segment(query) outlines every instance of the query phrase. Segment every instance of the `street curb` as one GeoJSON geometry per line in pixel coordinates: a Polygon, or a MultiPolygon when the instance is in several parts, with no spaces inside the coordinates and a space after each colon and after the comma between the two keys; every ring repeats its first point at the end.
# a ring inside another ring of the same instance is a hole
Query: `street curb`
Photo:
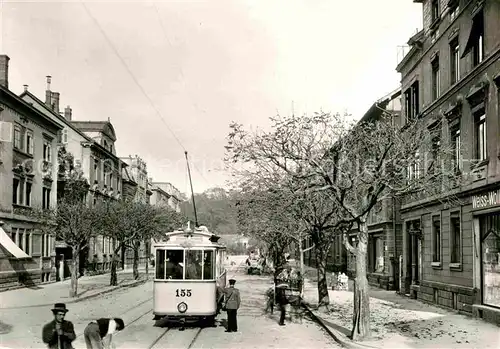
{"type": "Polygon", "coordinates": [[[364,349],[369,348],[374,349],[378,347],[369,346],[354,342],[338,331],[327,325],[323,320],[323,319],[316,315],[305,302],[301,302],[302,305],[307,311],[314,320],[322,326],[337,343],[346,348],[351,349],[364,349]]]}
{"type": "MultiPolygon", "coordinates": [[[[144,279],[146,280],[142,280],[136,281],[132,283],[124,285],[119,285],[113,288],[92,294],[79,298],[68,300],[64,302],[67,304],[71,304],[76,303],[93,298],[121,289],[125,288],[129,288],[137,286],[144,284],[150,280],[144,279]]],[[[49,306],[53,306],[55,303],[49,303],[45,304],[39,304],[35,305],[23,306],[8,307],[0,308],[0,310],[20,309],[31,308],[49,306]]]]}

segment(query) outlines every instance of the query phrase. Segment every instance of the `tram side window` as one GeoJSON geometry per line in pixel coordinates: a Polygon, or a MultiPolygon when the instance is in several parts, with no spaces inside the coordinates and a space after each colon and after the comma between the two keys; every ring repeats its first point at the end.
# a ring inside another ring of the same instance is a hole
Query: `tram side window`
{"type": "Polygon", "coordinates": [[[157,250],[156,253],[156,279],[165,279],[165,262],[164,264],[165,258],[165,250],[157,250]]]}
{"type": "Polygon", "coordinates": [[[206,280],[210,280],[214,279],[214,251],[210,250],[205,250],[204,253],[204,262],[203,267],[204,265],[203,275],[203,279],[206,280]]]}
{"type": "Polygon", "coordinates": [[[184,250],[167,250],[166,258],[165,262],[166,276],[167,279],[183,279],[183,270],[184,250]]]}
{"type": "Polygon", "coordinates": [[[186,250],[186,279],[195,280],[202,280],[202,250],[186,250]]]}

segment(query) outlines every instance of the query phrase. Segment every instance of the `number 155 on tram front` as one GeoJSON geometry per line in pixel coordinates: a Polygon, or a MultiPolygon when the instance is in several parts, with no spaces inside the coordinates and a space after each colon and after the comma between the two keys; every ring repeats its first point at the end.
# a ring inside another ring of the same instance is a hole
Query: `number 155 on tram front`
{"type": "Polygon", "coordinates": [[[170,321],[182,321],[186,322],[204,320],[213,323],[222,303],[223,291],[226,285],[226,271],[224,263],[226,256],[226,249],[216,241],[220,238],[211,233],[204,227],[200,227],[191,232],[177,231],[166,234],[166,241],[154,245],[156,252],[156,273],[154,283],[154,310],[155,320],[166,318],[170,321]]]}

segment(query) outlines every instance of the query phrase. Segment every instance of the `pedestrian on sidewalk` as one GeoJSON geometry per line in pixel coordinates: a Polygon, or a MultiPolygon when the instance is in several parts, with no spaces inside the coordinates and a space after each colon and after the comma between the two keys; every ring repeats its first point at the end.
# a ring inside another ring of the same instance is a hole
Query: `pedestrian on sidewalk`
{"type": "Polygon", "coordinates": [[[229,283],[229,288],[226,288],[225,293],[225,305],[224,307],[227,312],[227,328],[226,332],[238,332],[237,319],[237,310],[239,309],[241,300],[240,299],[240,293],[238,289],[234,287],[236,280],[230,278],[229,283]]]}
{"type": "Polygon", "coordinates": [[[90,322],[87,326],[84,331],[84,336],[87,349],[96,349],[113,348],[112,336],[115,332],[123,330],[125,326],[124,321],[120,318],[100,318],[100,319],[90,322]]]}
{"type": "Polygon", "coordinates": [[[73,349],[72,343],[76,338],[76,336],[72,322],[64,320],[65,316],[68,311],[64,303],[56,303],[52,311],[54,316],[54,320],[44,326],[42,332],[42,341],[47,344],[47,348],[52,349],[73,349]]]}
{"type": "Polygon", "coordinates": [[[286,310],[286,305],[288,304],[288,300],[286,296],[286,288],[289,286],[286,284],[281,284],[276,287],[276,301],[279,306],[280,312],[280,318],[279,323],[280,327],[285,325],[284,320],[285,322],[286,310]]]}

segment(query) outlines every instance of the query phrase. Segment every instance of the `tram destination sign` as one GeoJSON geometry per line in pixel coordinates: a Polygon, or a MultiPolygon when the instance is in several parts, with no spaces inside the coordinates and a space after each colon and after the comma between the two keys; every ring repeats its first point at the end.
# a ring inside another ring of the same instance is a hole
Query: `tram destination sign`
{"type": "Polygon", "coordinates": [[[473,209],[479,208],[483,208],[491,206],[500,205],[500,189],[499,189],[488,192],[487,194],[475,195],[472,198],[472,203],[473,209]]]}

